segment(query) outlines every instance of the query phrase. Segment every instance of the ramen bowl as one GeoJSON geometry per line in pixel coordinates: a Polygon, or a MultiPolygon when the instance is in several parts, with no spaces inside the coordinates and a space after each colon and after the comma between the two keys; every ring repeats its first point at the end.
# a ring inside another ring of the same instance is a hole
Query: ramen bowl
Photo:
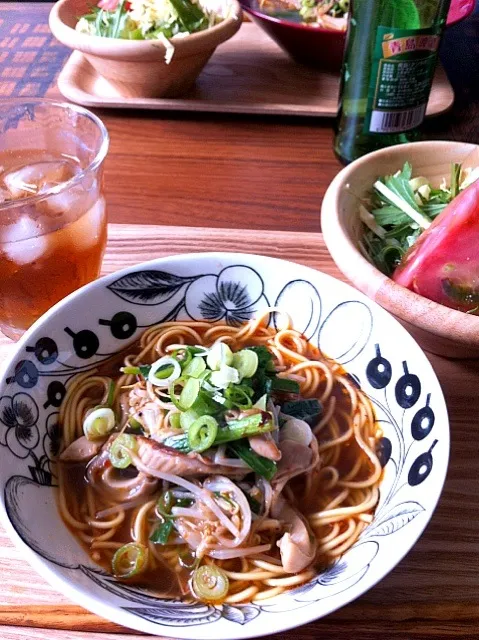
{"type": "MultiPolygon", "coordinates": [[[[258,0],[240,0],[241,6],[251,17],[254,22],[262,29],[287,53],[297,62],[326,71],[339,71],[341,65],[346,38],[346,32],[318,27],[290,20],[283,17],[271,15],[261,10],[258,0]]],[[[447,24],[452,25],[462,20],[471,14],[475,5],[475,0],[452,0],[449,11],[447,24]]]]}
{"type": "Polygon", "coordinates": [[[241,25],[242,12],[237,0],[225,0],[220,6],[224,16],[223,20],[214,26],[202,31],[185,36],[178,35],[170,38],[171,50],[160,40],[130,40],[106,38],[80,33],[74,29],[79,17],[89,12],[93,3],[88,0],[60,0],[51,10],[49,21],[50,28],[54,36],[64,45],[82,53],[96,71],[101,76],[124,97],[176,97],[188,91],[217,47],[235,34],[241,25]],[[170,51],[174,53],[169,61],[170,51]]]}
{"type": "Polygon", "coordinates": [[[448,417],[441,389],[428,360],[410,335],[384,310],[350,286],[305,266],[262,256],[225,253],[204,253],[157,259],[97,280],[74,293],[51,309],[18,342],[0,377],[0,512],[4,526],[31,565],[59,591],[96,614],[132,629],[155,635],[200,640],[224,640],[274,634],[313,621],[351,602],[383,578],[415,544],[435,509],[446,474],[449,449],[448,417]],[[216,320],[235,325],[274,305],[289,312],[294,326],[347,371],[351,381],[370,397],[383,432],[377,451],[383,466],[379,502],[373,518],[349,552],[308,583],[269,600],[238,604],[198,604],[157,598],[149,591],[117,581],[93,562],[62,521],[56,508],[56,458],[59,448],[59,408],[72,375],[97,369],[104,361],[132,344],[148,326],[170,319],[216,320]]]}
{"type": "Polygon", "coordinates": [[[430,141],[398,145],[373,152],[358,159],[342,170],[331,183],[323,200],[321,218],[324,239],[330,253],[339,268],[355,286],[395,316],[427,351],[449,357],[479,358],[479,317],[452,309],[427,299],[396,283],[377,269],[361,252],[359,244],[363,232],[358,209],[358,200],[367,194],[378,177],[394,173],[403,166],[405,162],[410,162],[413,168],[413,175],[425,175],[436,187],[450,174],[451,162],[461,162],[476,149],[475,145],[459,142],[430,141]]]}

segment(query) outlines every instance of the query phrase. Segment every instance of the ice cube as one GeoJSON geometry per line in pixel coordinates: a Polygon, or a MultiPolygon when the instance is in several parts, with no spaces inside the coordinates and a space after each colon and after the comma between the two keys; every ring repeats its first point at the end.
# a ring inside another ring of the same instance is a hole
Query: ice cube
{"type": "Polygon", "coordinates": [[[97,243],[101,234],[105,218],[105,200],[101,196],[90,209],[76,221],[67,227],[73,243],[78,250],[85,250],[97,243]]]}
{"type": "Polygon", "coordinates": [[[45,191],[52,186],[58,185],[72,177],[74,173],[72,169],[71,164],[66,161],[49,161],[47,162],[39,162],[21,167],[2,176],[4,184],[10,192],[12,198],[16,199],[27,197],[45,191]]]}
{"type": "Polygon", "coordinates": [[[48,244],[45,236],[40,235],[41,231],[39,225],[33,220],[26,216],[22,216],[16,223],[0,227],[0,251],[4,253],[9,259],[19,265],[29,264],[37,260],[46,252],[48,244]]]}

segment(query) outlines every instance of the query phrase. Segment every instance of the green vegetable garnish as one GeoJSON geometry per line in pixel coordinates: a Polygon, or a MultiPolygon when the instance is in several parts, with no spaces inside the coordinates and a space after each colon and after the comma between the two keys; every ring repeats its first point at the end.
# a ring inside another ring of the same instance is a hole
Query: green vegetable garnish
{"type": "Polygon", "coordinates": [[[257,454],[252,450],[246,440],[238,440],[229,444],[228,447],[232,451],[241,459],[256,473],[269,481],[273,478],[277,471],[277,466],[275,462],[257,454]]]}
{"type": "Polygon", "coordinates": [[[194,570],[191,580],[191,584],[192,590],[196,597],[201,600],[214,602],[225,598],[228,592],[229,586],[229,580],[225,573],[218,567],[214,565],[203,565],[194,570]]]}
{"type": "Polygon", "coordinates": [[[412,178],[412,166],[406,162],[401,171],[394,175],[386,176],[375,182],[370,203],[360,206],[360,217],[364,225],[363,248],[374,264],[384,273],[390,276],[399,264],[408,250],[412,247],[421,234],[464,187],[465,181],[461,181],[461,165],[456,163],[451,165],[450,187],[433,188],[426,178],[420,176],[412,178]]]}
{"type": "Polygon", "coordinates": [[[300,419],[306,422],[310,427],[314,427],[317,423],[322,413],[322,407],[320,402],[316,399],[306,399],[294,401],[286,402],[281,405],[281,412],[289,416],[300,419]]]}
{"type": "Polygon", "coordinates": [[[115,577],[124,579],[132,577],[142,572],[146,567],[148,563],[148,549],[144,545],[137,543],[128,543],[118,549],[115,553],[112,559],[112,572],[115,577]]]}
{"type": "Polygon", "coordinates": [[[166,544],[171,533],[174,527],[172,520],[167,520],[159,525],[150,536],[149,540],[154,543],[164,545],[166,544]]]}
{"type": "Polygon", "coordinates": [[[124,469],[128,467],[132,462],[130,452],[137,453],[138,445],[135,436],[125,433],[117,436],[109,450],[109,458],[111,463],[115,468],[124,469]]]}
{"type": "Polygon", "coordinates": [[[218,423],[213,417],[205,415],[200,417],[191,424],[188,431],[188,443],[192,451],[202,452],[210,448],[215,441],[218,431],[218,423]]]}

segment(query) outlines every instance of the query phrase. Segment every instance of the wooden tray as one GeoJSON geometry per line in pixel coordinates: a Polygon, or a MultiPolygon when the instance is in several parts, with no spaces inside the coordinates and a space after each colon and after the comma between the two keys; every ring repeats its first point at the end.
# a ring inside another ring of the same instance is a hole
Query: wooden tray
{"type": "MultiPolygon", "coordinates": [[[[80,52],[73,53],[58,77],[58,88],[67,99],[86,106],[101,107],[236,113],[332,117],[336,115],[339,85],[339,75],[331,73],[321,72],[295,63],[255,23],[245,22],[234,37],[219,47],[199,77],[194,89],[182,99],[158,99],[124,98],[106,80],[99,76],[80,52]]],[[[433,85],[427,110],[427,116],[437,115],[448,110],[453,105],[454,93],[443,70],[439,68],[433,85]]]]}
{"type": "MultiPolygon", "coordinates": [[[[479,369],[473,361],[448,360],[435,356],[429,356],[442,384],[447,400],[451,423],[451,459],[443,496],[430,524],[414,548],[395,570],[361,598],[327,617],[291,632],[273,636],[271,640],[313,640],[317,638],[367,640],[408,640],[412,638],[427,640],[477,640],[479,636],[479,521],[478,517],[479,433],[477,428],[479,369]]],[[[0,639],[8,640],[141,640],[145,637],[100,618],[76,605],[48,584],[31,568],[0,528],[0,639]]],[[[201,250],[255,252],[291,260],[311,266],[341,278],[326,249],[321,234],[242,230],[231,234],[232,230],[131,225],[110,225],[108,246],[103,265],[104,274],[155,257],[201,250]]],[[[0,361],[12,350],[12,342],[0,337],[0,361]]]]}

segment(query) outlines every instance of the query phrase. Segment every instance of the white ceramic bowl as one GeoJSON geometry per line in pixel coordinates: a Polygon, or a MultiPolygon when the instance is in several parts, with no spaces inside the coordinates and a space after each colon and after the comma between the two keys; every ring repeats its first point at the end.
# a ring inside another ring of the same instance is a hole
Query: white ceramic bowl
{"type": "Polygon", "coordinates": [[[445,478],[449,449],[448,415],[441,390],[429,362],[411,336],[385,311],[349,286],[310,268],[271,258],[243,254],[205,253],[158,259],[95,281],[59,303],[37,322],[18,343],[0,378],[0,510],[5,528],[34,567],[58,590],[102,617],[146,633],[192,639],[225,640],[274,634],[315,620],[352,601],[385,576],[414,545],[434,511],[445,478]],[[55,454],[58,449],[58,408],[65,392],[65,383],[76,372],[89,370],[136,339],[146,327],[166,319],[205,318],[233,323],[251,318],[256,311],[274,304],[290,312],[295,327],[341,364],[371,398],[385,434],[380,447],[385,469],[376,516],[353,547],[329,569],[305,585],[265,603],[215,606],[154,599],[148,592],[115,581],[91,561],[60,519],[55,502],[55,454]]]}
{"type": "Polygon", "coordinates": [[[324,240],[330,253],[338,267],[355,286],[397,317],[418,341],[423,348],[437,354],[455,358],[479,358],[479,317],[454,310],[425,298],[397,284],[377,269],[360,251],[358,242],[363,233],[359,213],[359,199],[367,195],[378,177],[394,173],[408,161],[413,165],[413,175],[422,175],[428,178],[434,186],[438,187],[444,177],[448,178],[452,162],[462,162],[479,147],[463,142],[443,141],[426,141],[393,146],[376,151],[359,158],[339,172],[328,188],[322,203],[321,221],[324,240]]]}

